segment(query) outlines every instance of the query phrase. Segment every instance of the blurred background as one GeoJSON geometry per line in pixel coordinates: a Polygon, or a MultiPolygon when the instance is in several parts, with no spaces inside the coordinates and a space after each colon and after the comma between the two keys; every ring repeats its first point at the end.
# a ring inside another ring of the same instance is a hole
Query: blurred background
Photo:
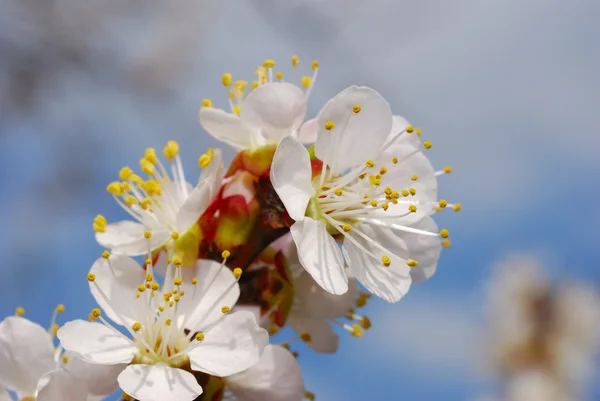
{"type": "MultiPolygon", "coordinates": [[[[441,177],[440,197],[463,204],[461,213],[440,213],[438,223],[450,230],[453,246],[443,253],[437,274],[395,306],[372,300],[365,310],[375,325],[362,339],[343,336],[338,355],[326,356],[300,352],[306,385],[319,401],[402,400],[456,401],[510,398],[505,378],[494,368],[495,326],[517,306],[497,301],[497,294],[507,294],[504,300],[515,300],[500,272],[533,265],[551,288],[582,281],[587,292],[600,287],[600,209],[594,207],[600,193],[599,166],[600,53],[598,49],[600,3],[596,0],[369,0],[242,0],[226,3],[207,0],[146,0],[78,2],[73,0],[0,0],[0,252],[4,258],[0,267],[0,318],[14,313],[15,306],[25,307],[27,317],[46,326],[56,303],[66,303],[65,319],[86,317],[93,305],[84,276],[102,250],[95,242],[92,227],[93,216],[102,212],[110,222],[125,216],[104,189],[124,164],[135,165],[147,146],[161,148],[170,138],[180,142],[186,170],[191,177],[197,170],[197,158],[209,146],[222,146],[202,131],[196,116],[202,99],[209,96],[217,108],[227,106],[227,94],[219,79],[227,71],[236,79],[252,80],[257,66],[266,58],[274,58],[283,72],[291,71],[290,56],[297,53],[308,73],[311,60],[320,60],[319,76],[310,100],[309,117],[314,116],[326,100],[351,84],[372,86],[388,99],[394,111],[425,130],[423,136],[434,143],[430,155],[436,168],[450,163],[454,173],[441,177]]],[[[600,400],[600,391],[591,352],[585,352],[589,360],[570,369],[576,377],[592,376],[578,387],[577,400],[600,400]]],[[[592,333],[600,313],[593,297],[566,313],[592,325],[574,331],[592,333]]],[[[223,147],[227,161],[235,154],[223,147]]]]}

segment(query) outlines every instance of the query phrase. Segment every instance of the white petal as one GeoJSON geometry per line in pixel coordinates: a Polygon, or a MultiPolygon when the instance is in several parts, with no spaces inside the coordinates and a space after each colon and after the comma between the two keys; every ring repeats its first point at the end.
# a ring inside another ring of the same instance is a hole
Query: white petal
{"type": "MultiPolygon", "coordinates": [[[[442,247],[442,242],[439,237],[407,233],[401,234],[406,243],[408,250],[408,256],[414,260],[418,261],[418,265],[411,269],[411,276],[413,284],[418,284],[433,276],[436,270],[442,247]]],[[[411,226],[415,228],[431,232],[440,232],[437,226],[431,217],[426,217],[411,226]]]]}
{"type": "Polygon", "coordinates": [[[263,355],[258,363],[251,368],[243,372],[226,378],[226,385],[236,396],[239,401],[302,401],[304,397],[304,385],[299,364],[289,351],[279,346],[268,345],[265,349],[263,355]]]}
{"type": "Polygon", "coordinates": [[[13,401],[7,390],[1,387],[0,388],[0,401],[13,401]]]}
{"type": "Polygon", "coordinates": [[[200,175],[198,183],[205,182],[207,183],[210,189],[211,199],[215,197],[218,193],[225,175],[225,170],[222,155],[221,149],[214,149],[211,161],[207,167],[203,169],[200,175]]]}
{"type": "MultiPolygon", "coordinates": [[[[96,233],[96,239],[99,244],[115,253],[119,253],[131,256],[145,255],[148,251],[148,241],[144,236],[144,232],[147,228],[142,224],[127,220],[106,225],[105,232],[101,233],[96,233]]],[[[169,238],[170,232],[162,230],[152,230],[152,237],[150,240],[151,249],[155,249],[164,243],[169,238]]]]}
{"type": "Polygon", "coordinates": [[[91,292],[99,306],[109,318],[119,325],[128,326],[139,320],[145,316],[145,307],[142,299],[136,299],[137,287],[141,284],[145,283],[146,272],[136,261],[126,256],[112,254],[109,261],[103,258],[99,258],[91,268],[90,273],[96,276],[95,282],[89,282],[91,292]]]}
{"type": "Polygon", "coordinates": [[[155,365],[141,365],[137,364],[128,366],[118,377],[118,381],[121,388],[128,395],[140,401],[192,401],[204,392],[192,374],[183,370],[169,367],[163,364],[155,365]]]}
{"type": "Polygon", "coordinates": [[[405,261],[399,260],[396,256],[403,259],[408,259],[406,245],[401,237],[394,234],[389,228],[373,226],[364,223],[355,228],[362,231],[370,240],[368,241],[354,233],[354,237],[359,244],[376,256],[376,259],[368,255],[351,241],[347,239],[344,241],[343,248],[348,264],[356,276],[357,280],[375,295],[391,303],[399,301],[408,291],[411,285],[410,268],[405,261]],[[382,265],[381,257],[385,255],[390,256],[391,263],[389,267],[382,265]],[[383,246],[388,252],[381,250],[376,244],[383,246]]]}
{"type": "Polygon", "coordinates": [[[272,164],[270,173],[271,181],[275,190],[285,206],[287,211],[292,219],[298,221],[303,219],[307,208],[308,202],[315,192],[311,182],[312,171],[310,163],[310,157],[305,147],[291,137],[287,137],[282,140],[275,153],[272,164]]]}
{"type": "Polygon", "coordinates": [[[350,271],[346,271],[349,277],[348,290],[345,294],[339,295],[332,294],[322,289],[307,272],[303,272],[303,274],[294,281],[295,299],[295,307],[297,307],[297,313],[307,317],[326,318],[335,318],[345,316],[354,303],[358,290],[357,284],[350,271]]]}
{"type": "Polygon", "coordinates": [[[301,143],[309,145],[315,143],[317,139],[318,129],[317,123],[317,119],[315,118],[305,122],[301,127],[298,134],[298,139],[301,143]]]}
{"type": "Polygon", "coordinates": [[[266,138],[274,141],[278,141],[284,137],[293,133],[302,123],[306,114],[307,103],[304,93],[299,87],[288,83],[268,83],[258,87],[250,93],[242,104],[240,116],[243,122],[251,126],[261,129],[263,134],[266,138]]]}
{"type": "Polygon", "coordinates": [[[16,391],[30,394],[35,392],[38,381],[42,375],[56,368],[54,360],[54,348],[48,332],[39,325],[21,317],[11,316],[3,320],[0,324],[0,386],[12,391],[16,391]]]}
{"type": "Polygon", "coordinates": [[[208,181],[199,183],[189,194],[177,213],[177,229],[182,233],[186,232],[190,227],[197,223],[198,220],[207,208],[212,200],[212,185],[208,181]]]}
{"type": "Polygon", "coordinates": [[[38,393],[36,399],[38,401],[86,401],[87,399],[88,393],[84,382],[80,381],[74,374],[62,369],[58,369],[49,373],[42,377],[38,385],[38,393]]]}
{"type": "Polygon", "coordinates": [[[192,370],[204,372],[214,376],[224,377],[241,372],[251,367],[258,362],[269,339],[267,331],[257,325],[255,318],[252,313],[244,311],[237,311],[228,315],[218,324],[205,334],[205,338],[203,343],[189,353],[192,370]]]}
{"type": "Polygon", "coordinates": [[[64,368],[77,377],[85,386],[89,395],[93,396],[104,397],[114,393],[118,388],[117,376],[128,366],[126,364],[104,365],[89,363],[79,358],[73,354],[69,356],[69,362],[64,368]]]}
{"type": "Polygon", "coordinates": [[[290,230],[293,238],[298,250],[298,256],[301,264],[306,270],[321,287],[330,293],[339,295],[348,292],[348,279],[345,271],[343,258],[338,245],[331,235],[327,231],[324,222],[307,217],[303,221],[299,221],[293,224],[290,230]]]}
{"type": "Polygon", "coordinates": [[[256,130],[249,127],[237,116],[219,109],[209,108],[202,108],[199,113],[199,120],[204,129],[212,136],[216,139],[221,141],[239,150],[255,146],[260,144],[255,144],[255,138],[260,135],[256,130]]]}
{"type": "Polygon", "coordinates": [[[343,172],[349,168],[364,164],[368,159],[376,159],[379,155],[392,127],[392,115],[390,107],[386,100],[377,92],[370,88],[352,86],[343,91],[327,103],[317,117],[318,131],[318,137],[315,148],[316,156],[330,165],[335,172],[343,172]],[[328,131],[323,127],[329,120],[336,125],[332,130],[328,131]],[[355,114],[352,109],[356,105],[360,105],[361,111],[355,114]]]}
{"type": "Polygon", "coordinates": [[[339,336],[334,331],[329,323],[323,319],[297,316],[295,315],[290,316],[289,323],[293,330],[300,335],[306,333],[310,334],[311,340],[307,344],[310,348],[316,352],[323,353],[333,353],[337,352],[339,343],[339,336]]]}
{"type": "Polygon", "coordinates": [[[220,309],[224,306],[233,307],[239,298],[240,288],[231,270],[217,262],[209,260],[199,260],[194,267],[183,267],[183,283],[181,287],[185,293],[178,305],[180,315],[186,319],[185,327],[193,331],[202,331],[224,317],[220,309]],[[197,281],[196,287],[190,283],[194,277],[197,281]]]}
{"type": "Polygon", "coordinates": [[[89,362],[99,364],[109,365],[127,363],[131,362],[137,349],[130,340],[120,333],[118,334],[104,325],[99,323],[76,320],[67,323],[59,329],[57,335],[64,349],[74,353],[79,357],[89,362]]]}

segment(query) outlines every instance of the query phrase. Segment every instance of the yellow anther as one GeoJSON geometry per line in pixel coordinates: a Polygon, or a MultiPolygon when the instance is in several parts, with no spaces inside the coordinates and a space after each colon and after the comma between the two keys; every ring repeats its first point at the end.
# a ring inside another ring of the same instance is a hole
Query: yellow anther
{"type": "Polygon", "coordinates": [[[108,250],[104,250],[101,256],[105,259],[109,259],[111,255],[109,251],[108,250]]]}
{"type": "Polygon", "coordinates": [[[439,207],[443,209],[444,208],[447,206],[447,201],[443,199],[441,199],[438,203],[439,207]]]}
{"type": "Polygon", "coordinates": [[[138,199],[131,195],[128,195],[125,199],[125,204],[130,207],[133,205],[137,205],[139,204],[138,199]]]}
{"type": "Polygon", "coordinates": [[[138,285],[137,290],[140,294],[141,293],[145,292],[146,288],[147,287],[143,284],[139,284],[141,285],[138,285]]]}
{"type": "Polygon", "coordinates": [[[87,280],[90,282],[94,282],[96,278],[96,277],[93,273],[89,273],[87,276],[87,280]]]}
{"type": "Polygon", "coordinates": [[[158,283],[154,282],[153,284],[152,282],[151,289],[154,291],[158,291],[160,287],[160,285],[158,283]]]}
{"type": "Polygon", "coordinates": [[[178,277],[173,280],[173,284],[176,286],[181,286],[182,284],[182,278],[178,277]]]}
{"type": "Polygon", "coordinates": [[[392,190],[390,187],[386,187],[384,190],[384,193],[387,195],[391,195],[393,191],[392,190]]]}
{"type": "Polygon", "coordinates": [[[64,364],[68,364],[69,360],[68,356],[66,354],[62,354],[61,358],[63,363],[64,364]]]}
{"type": "Polygon", "coordinates": [[[371,204],[372,207],[374,207],[378,206],[378,202],[375,200],[371,200],[370,204],[371,204]]]}
{"type": "Polygon", "coordinates": [[[205,336],[204,333],[200,332],[195,335],[195,337],[196,341],[200,342],[204,340],[205,336]]]}
{"type": "Polygon", "coordinates": [[[241,106],[238,104],[237,104],[233,106],[234,113],[238,116],[241,114],[241,106]]]}
{"type": "Polygon", "coordinates": [[[163,307],[162,305],[158,307],[158,309],[160,312],[164,312],[165,309],[164,306],[163,307]]]}
{"type": "Polygon", "coordinates": [[[133,174],[130,178],[129,180],[138,185],[142,185],[144,182],[142,178],[138,175],[137,174],[133,174]]]}
{"type": "Polygon", "coordinates": [[[416,205],[410,205],[408,208],[408,209],[411,213],[415,213],[417,210],[417,209],[416,205]]]}
{"type": "Polygon", "coordinates": [[[142,327],[141,323],[137,322],[135,322],[134,324],[133,322],[132,329],[136,332],[141,331],[142,327]]]}
{"type": "Polygon", "coordinates": [[[148,148],[145,150],[144,159],[146,160],[150,163],[152,164],[156,164],[158,159],[157,160],[156,151],[154,148],[148,148]]]}
{"type": "Polygon", "coordinates": [[[412,267],[416,267],[418,263],[416,260],[412,259],[408,259],[406,263],[408,266],[412,267]]]}
{"type": "Polygon", "coordinates": [[[410,195],[414,196],[415,194],[416,196],[416,189],[414,188],[409,188],[409,191],[410,195]]]}
{"type": "Polygon", "coordinates": [[[197,285],[197,278],[192,278],[191,282],[193,286],[194,285],[197,285]]]}
{"type": "Polygon", "coordinates": [[[427,141],[423,143],[423,145],[426,149],[430,149],[432,147],[432,143],[429,141],[427,141]]]}
{"type": "Polygon", "coordinates": [[[392,162],[393,164],[397,164],[399,160],[397,159],[399,158],[396,157],[392,158],[392,162]]]}
{"type": "MultiPolygon", "coordinates": [[[[152,264],[152,260],[151,258],[147,258],[144,260],[144,264],[146,265],[150,265],[152,264]]],[[[150,279],[149,281],[151,281],[150,279]]]]}
{"type": "Polygon", "coordinates": [[[168,266],[169,265],[172,263],[172,258],[169,257],[169,259],[168,257],[166,262],[168,266]]]}
{"type": "Polygon", "coordinates": [[[179,233],[174,231],[174,232],[171,233],[171,237],[173,240],[177,240],[179,237],[179,233]]]}
{"type": "Polygon", "coordinates": [[[130,192],[131,190],[129,183],[125,181],[124,181],[120,183],[122,192],[125,193],[130,192]]]}
{"type": "Polygon", "coordinates": [[[355,104],[352,109],[353,113],[357,114],[358,113],[361,111],[361,106],[359,104],[355,104]]]}
{"type": "Polygon", "coordinates": [[[208,167],[210,165],[211,159],[212,159],[210,155],[206,154],[202,154],[198,160],[198,163],[199,167],[204,168],[208,167]]]}
{"type": "Polygon", "coordinates": [[[224,306],[221,308],[221,312],[224,314],[226,314],[230,312],[230,307],[228,306],[224,306]]]}
{"type": "Polygon", "coordinates": [[[277,71],[275,74],[276,79],[281,80],[283,80],[284,76],[284,75],[281,71],[277,71]]]}
{"type": "Polygon", "coordinates": [[[172,307],[176,304],[172,301],[170,302],[169,303],[169,307],[172,307]]]}
{"type": "Polygon", "coordinates": [[[170,301],[170,300],[172,296],[172,295],[169,291],[168,293],[164,293],[163,296],[164,301],[166,302],[170,301]]]}
{"type": "Polygon", "coordinates": [[[410,126],[406,127],[405,131],[410,134],[410,133],[414,132],[414,128],[413,126],[410,126]]]}
{"type": "Polygon", "coordinates": [[[339,188],[334,191],[334,192],[337,196],[341,196],[343,193],[342,189],[339,188]]]}
{"type": "Polygon", "coordinates": [[[121,183],[116,181],[115,182],[111,182],[106,188],[107,192],[115,196],[121,196],[123,193],[121,185],[121,183]]]}
{"type": "Polygon", "coordinates": [[[172,322],[172,321],[171,319],[167,319],[164,323],[165,326],[170,326],[172,322]]]}
{"type": "Polygon", "coordinates": [[[163,150],[163,153],[168,160],[171,160],[176,157],[179,151],[179,146],[177,142],[172,140],[167,142],[167,144],[163,150]]]}
{"type": "Polygon", "coordinates": [[[238,267],[233,270],[233,273],[236,279],[239,279],[237,278],[241,277],[242,273],[242,269],[238,267]]]}
{"type": "Polygon", "coordinates": [[[367,301],[367,299],[363,298],[358,298],[355,302],[356,307],[359,308],[364,307],[366,305],[367,301]]]}
{"type": "MultiPolygon", "coordinates": [[[[153,274],[149,273],[147,275],[146,273],[145,281],[148,282],[152,282],[154,278],[153,274]]],[[[148,262],[148,259],[147,260],[148,262]]]]}
{"type": "Polygon", "coordinates": [[[311,64],[311,68],[314,70],[318,69],[319,67],[319,62],[317,61],[313,61],[311,64]]]}
{"type": "Polygon", "coordinates": [[[393,191],[391,195],[391,198],[393,199],[397,199],[401,196],[400,195],[397,191],[393,191]]]}
{"type": "Polygon", "coordinates": [[[304,395],[305,398],[311,401],[314,401],[315,399],[315,395],[313,393],[306,391],[304,395]]]}
{"type": "Polygon", "coordinates": [[[366,166],[370,168],[374,167],[375,164],[373,160],[369,160],[365,163],[366,165],[366,166]]]}
{"type": "Polygon", "coordinates": [[[248,82],[245,80],[239,80],[235,82],[235,87],[238,92],[244,92],[247,88],[248,82]]]}
{"type": "Polygon", "coordinates": [[[388,203],[384,203],[381,205],[384,211],[387,211],[389,207],[389,204],[388,203]]]}
{"type": "Polygon", "coordinates": [[[53,324],[51,328],[52,333],[52,337],[55,338],[56,338],[58,330],[60,329],[60,326],[57,324],[53,324]]]}
{"type": "Polygon", "coordinates": [[[91,313],[91,317],[92,316],[97,319],[98,318],[101,316],[101,310],[98,308],[94,308],[91,313]]]}
{"type": "Polygon", "coordinates": [[[299,57],[297,55],[293,55],[291,59],[292,64],[295,68],[298,65],[299,61],[299,57]]]}
{"type": "Polygon", "coordinates": [[[418,180],[418,176],[417,175],[413,175],[411,178],[412,181],[416,181],[418,180]]]}
{"type": "Polygon", "coordinates": [[[387,172],[387,168],[385,167],[381,167],[380,170],[379,174],[381,175],[385,175],[387,172]]]}
{"type": "Polygon", "coordinates": [[[335,123],[332,122],[332,121],[328,121],[324,124],[324,128],[329,131],[333,129],[335,127],[335,123]]]}
{"type": "Polygon", "coordinates": [[[258,86],[259,85],[258,81],[253,81],[251,86],[251,90],[255,90],[258,86]]]}
{"type": "Polygon", "coordinates": [[[122,168],[121,169],[119,173],[119,178],[124,181],[128,180],[133,174],[133,173],[132,169],[126,166],[122,168]]]}
{"type": "Polygon", "coordinates": [[[305,342],[310,342],[312,339],[310,334],[308,333],[302,333],[300,336],[301,340],[305,342]]]}
{"type": "Polygon", "coordinates": [[[440,237],[444,238],[448,238],[449,234],[449,231],[446,229],[442,229],[440,232],[440,237]]]}
{"type": "Polygon", "coordinates": [[[275,61],[271,59],[268,59],[263,62],[263,67],[266,68],[274,68],[275,64],[275,61]]]}
{"type": "Polygon", "coordinates": [[[15,315],[18,316],[23,316],[25,312],[24,308],[20,307],[17,307],[15,310],[15,315]]]}
{"type": "Polygon", "coordinates": [[[311,86],[312,82],[312,78],[308,76],[303,76],[301,79],[301,83],[304,88],[308,88],[311,86]]]}
{"type": "Polygon", "coordinates": [[[437,214],[438,213],[442,211],[442,208],[438,206],[434,208],[434,210],[437,214]]]}
{"type": "Polygon", "coordinates": [[[223,251],[222,251],[221,255],[223,259],[225,259],[229,258],[231,254],[230,251],[226,250],[225,250],[223,251]]]}
{"type": "Polygon", "coordinates": [[[352,231],[351,230],[352,228],[350,224],[346,224],[342,226],[342,229],[346,232],[352,231]]]}
{"type": "Polygon", "coordinates": [[[364,330],[363,332],[363,328],[356,324],[353,324],[350,332],[352,336],[359,338],[363,336],[364,330]]]}
{"type": "Polygon", "coordinates": [[[229,87],[231,85],[232,79],[232,75],[229,73],[224,73],[222,77],[222,83],[225,87],[229,87]]]}
{"type": "Polygon", "coordinates": [[[94,219],[94,224],[102,225],[106,225],[107,223],[107,222],[106,218],[102,215],[98,214],[94,219]]]}
{"type": "Polygon", "coordinates": [[[65,312],[65,306],[62,304],[58,304],[56,308],[56,312],[60,314],[65,312]]]}
{"type": "Polygon", "coordinates": [[[446,166],[443,168],[443,172],[446,174],[450,174],[452,171],[452,170],[451,166],[446,166]]]}
{"type": "Polygon", "coordinates": [[[370,329],[372,326],[372,324],[370,320],[367,316],[365,316],[361,318],[359,322],[361,327],[366,330],[370,329]]]}
{"type": "Polygon", "coordinates": [[[462,208],[461,204],[456,204],[453,206],[453,210],[456,212],[460,211],[462,208]]]}
{"type": "Polygon", "coordinates": [[[155,168],[153,164],[146,159],[140,159],[139,163],[142,170],[142,171],[148,175],[153,175],[155,170],[155,168]]]}
{"type": "Polygon", "coordinates": [[[133,401],[134,399],[134,398],[123,392],[121,395],[121,397],[123,400],[124,401],[133,401]]]}
{"type": "Polygon", "coordinates": [[[447,239],[446,239],[442,241],[442,246],[446,248],[450,247],[451,245],[451,241],[447,239]]]}
{"type": "Polygon", "coordinates": [[[422,129],[420,128],[416,128],[416,134],[419,136],[421,136],[422,132],[422,129]]]}
{"type": "Polygon", "coordinates": [[[207,98],[206,98],[202,100],[202,104],[201,102],[203,108],[209,108],[213,107],[213,104],[211,100],[207,98]]]}
{"type": "Polygon", "coordinates": [[[148,230],[144,232],[144,236],[146,239],[150,239],[152,236],[152,235],[151,231],[148,231],[148,230]]]}
{"type": "Polygon", "coordinates": [[[405,189],[403,190],[401,191],[403,192],[401,192],[404,197],[410,196],[409,195],[409,191],[405,189]]]}
{"type": "Polygon", "coordinates": [[[391,260],[389,256],[387,255],[385,255],[381,257],[382,263],[385,267],[389,267],[391,263],[391,260]]]}

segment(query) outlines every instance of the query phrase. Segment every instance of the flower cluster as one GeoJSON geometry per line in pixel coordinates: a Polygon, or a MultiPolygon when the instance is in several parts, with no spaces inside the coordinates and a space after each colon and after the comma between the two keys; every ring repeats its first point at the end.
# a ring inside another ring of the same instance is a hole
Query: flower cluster
{"type": "MultiPolygon", "coordinates": [[[[459,211],[461,206],[437,197],[437,177],[451,172],[450,166],[436,172],[425,154],[433,143],[421,140],[422,131],[392,112],[390,105],[379,93],[368,87],[351,86],[329,100],[315,118],[306,120],[307,104],[320,64],[311,62],[311,75],[296,77],[300,59],[292,57],[293,79],[287,82],[270,59],[256,70],[256,82],[234,81],[231,74],[224,74],[221,81],[227,90],[230,112],[215,108],[212,101],[204,98],[199,114],[200,123],[210,135],[239,151],[226,170],[220,150],[211,148],[199,157],[200,179],[187,182],[177,142],[169,141],[160,154],[153,148],[146,149],[137,171],[125,165],[106,189],[129,218],[111,223],[101,214],[92,222],[98,243],[106,249],[87,274],[90,290],[98,305],[85,320],[70,321],[56,331],[61,345],[56,351],[49,342],[37,343],[40,348],[15,347],[5,363],[14,365],[0,383],[20,399],[71,399],[103,397],[119,386],[125,400],[153,401],[232,400],[298,401],[315,396],[305,388],[293,343],[300,340],[317,353],[332,353],[338,350],[338,327],[359,338],[372,326],[369,317],[358,312],[373,295],[390,303],[399,302],[412,286],[433,276],[442,248],[450,246],[449,231],[437,227],[431,216],[445,209],[459,211]],[[270,344],[270,338],[288,327],[296,334],[290,339],[270,344]],[[21,367],[32,359],[48,360],[27,373],[21,367]],[[78,365],[74,370],[65,361],[67,356],[78,365]],[[93,375],[85,373],[92,367],[99,371],[93,375]]],[[[19,317],[11,317],[2,322],[0,340],[30,342],[41,328],[19,317]],[[16,339],[15,332],[28,331],[27,336],[16,339]]]]}
{"type": "Polygon", "coordinates": [[[578,283],[552,283],[545,273],[538,259],[530,255],[520,256],[514,255],[499,264],[488,294],[489,339],[490,359],[494,371],[505,383],[505,394],[502,399],[509,401],[557,401],[585,399],[584,391],[594,371],[595,357],[600,350],[600,319],[597,314],[600,304],[600,298],[594,288],[578,283]]]}

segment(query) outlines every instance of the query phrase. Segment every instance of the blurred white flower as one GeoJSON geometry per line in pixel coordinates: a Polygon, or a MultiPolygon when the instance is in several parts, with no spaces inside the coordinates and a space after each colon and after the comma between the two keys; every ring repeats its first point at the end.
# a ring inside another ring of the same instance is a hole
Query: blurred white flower
{"type": "Polygon", "coordinates": [[[581,284],[559,282],[555,284],[545,274],[540,260],[532,255],[511,255],[498,265],[496,275],[491,281],[488,296],[487,308],[489,325],[489,344],[493,365],[500,376],[508,379],[509,400],[559,400],[578,399],[595,371],[595,361],[600,345],[600,297],[594,289],[581,284]]]}
{"type": "Polygon", "coordinates": [[[448,230],[440,230],[429,216],[437,210],[449,206],[459,210],[461,205],[450,205],[444,200],[437,201],[437,176],[445,172],[436,173],[421,148],[431,148],[431,142],[420,143],[420,130],[412,128],[402,117],[392,115],[389,104],[376,92],[370,88],[352,86],[343,91],[327,103],[317,117],[318,138],[314,148],[314,156],[292,137],[284,138],[277,149],[271,169],[271,181],[294,223],[291,230],[301,263],[319,285],[332,294],[344,294],[348,289],[347,264],[357,279],[372,293],[389,302],[397,302],[407,293],[413,280],[419,282],[431,276],[435,271],[442,244],[449,245],[449,241],[440,240],[448,237],[448,230]],[[343,242],[341,251],[334,236],[343,242]]]}
{"type": "Polygon", "coordinates": [[[223,400],[251,401],[303,401],[305,394],[300,365],[289,351],[281,346],[267,345],[259,362],[246,371],[225,378],[225,392],[223,400]]]}
{"type": "Polygon", "coordinates": [[[97,216],[93,224],[97,240],[101,245],[114,252],[132,256],[142,255],[167,245],[187,234],[190,228],[194,226],[217,192],[224,177],[224,168],[220,151],[211,149],[199,158],[199,166],[204,168],[196,186],[192,187],[186,180],[179,155],[179,145],[173,141],[169,141],[163,152],[170,165],[171,177],[153,148],[147,149],[144,157],[140,161],[141,170],[148,175],[149,179],[145,181],[128,167],[122,168],[119,174],[121,181],[116,181],[108,185],[107,190],[115,200],[133,219],[109,224],[102,215],[97,216]]]}
{"type": "Polygon", "coordinates": [[[156,264],[166,271],[165,283],[161,289],[153,274],[152,263],[148,263],[145,270],[129,257],[105,254],[92,267],[88,277],[92,294],[107,316],[130,333],[131,339],[119,332],[103,317],[100,309],[95,309],[90,318],[101,323],[78,320],[68,323],[59,330],[58,335],[63,347],[89,362],[102,365],[129,364],[119,375],[118,382],[123,392],[141,401],[176,401],[193,400],[203,392],[190,370],[222,377],[242,372],[258,362],[268,341],[268,333],[257,325],[253,314],[243,311],[229,313],[239,297],[239,287],[237,280],[241,274],[240,268],[231,272],[224,264],[211,261],[198,261],[195,266],[182,269],[178,261],[161,259],[156,264]]]}
{"type": "MultiPolygon", "coordinates": [[[[246,96],[248,81],[237,81],[233,84],[231,73],[223,74],[223,83],[225,87],[230,88],[229,97],[231,113],[212,107],[212,101],[208,99],[203,99],[203,105],[199,113],[199,119],[202,126],[210,135],[219,140],[230,145],[238,150],[249,149],[269,144],[277,144],[283,137],[292,136],[304,143],[313,143],[316,139],[316,120],[310,120],[303,124],[307,109],[307,102],[316,78],[319,65],[316,61],[311,64],[313,72],[312,77],[307,76],[301,77],[301,85],[304,89],[295,84],[285,81],[283,73],[273,71],[275,64],[273,60],[266,60],[262,67],[258,68],[257,73],[258,79],[252,83],[250,94],[246,96]]],[[[298,66],[299,59],[294,55],[292,62],[294,69],[298,66]]]]}
{"type": "Polygon", "coordinates": [[[27,401],[31,400],[46,401],[66,400],[71,401],[97,401],[113,393],[117,388],[118,367],[110,366],[100,367],[86,363],[79,359],[63,352],[61,348],[55,348],[53,343],[54,327],[48,330],[20,316],[5,318],[0,324],[0,401],[9,401],[13,399],[3,387],[15,394],[20,401],[27,401]]]}

